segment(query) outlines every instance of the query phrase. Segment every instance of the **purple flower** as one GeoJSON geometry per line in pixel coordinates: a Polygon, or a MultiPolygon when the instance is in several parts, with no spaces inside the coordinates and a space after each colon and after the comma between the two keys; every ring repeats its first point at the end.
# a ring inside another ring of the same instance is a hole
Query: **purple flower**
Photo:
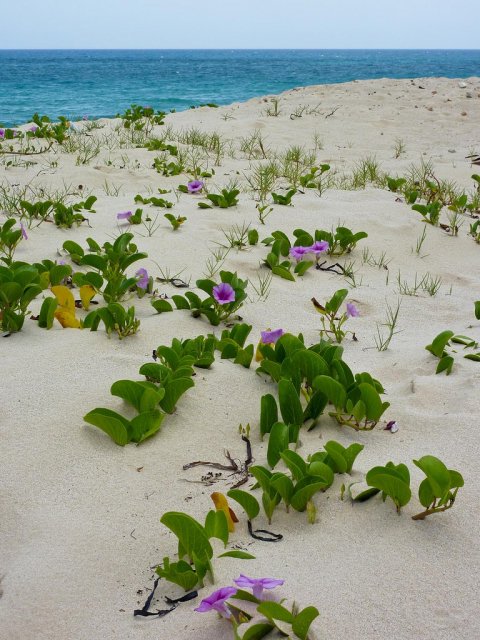
{"type": "Polygon", "coordinates": [[[132,211],[125,211],[127,212],[122,212],[117,214],[117,219],[120,220],[129,220],[132,215],[132,211]]]}
{"type": "Polygon", "coordinates": [[[289,252],[290,256],[297,260],[298,261],[302,259],[304,255],[309,253],[310,251],[310,247],[295,246],[291,247],[289,252]]]}
{"type": "Polygon", "coordinates": [[[83,121],[87,121],[89,117],[88,115],[83,115],[82,119],[83,121]]]}
{"type": "Polygon", "coordinates": [[[29,129],[32,133],[35,133],[37,131],[38,127],[36,125],[32,125],[29,129]]]}
{"type": "Polygon", "coordinates": [[[213,296],[217,303],[222,305],[230,303],[235,301],[235,292],[231,285],[227,283],[222,282],[222,283],[214,287],[212,292],[213,296]]]}
{"type": "Polygon", "coordinates": [[[347,306],[347,309],[346,314],[347,318],[354,317],[358,317],[360,314],[358,310],[354,304],[352,303],[347,303],[346,308],[347,306]]]}
{"type": "Polygon", "coordinates": [[[214,610],[222,616],[228,619],[232,616],[226,605],[226,600],[236,594],[238,590],[233,587],[224,587],[214,592],[209,596],[201,601],[200,605],[194,610],[198,612],[206,612],[214,610]]]}
{"type": "Polygon", "coordinates": [[[25,228],[23,224],[24,223],[20,223],[21,231],[23,239],[26,240],[28,239],[28,236],[25,228]]]}
{"type": "Polygon", "coordinates": [[[268,578],[264,578],[256,579],[250,578],[240,573],[240,577],[234,581],[237,586],[241,588],[250,588],[253,590],[253,594],[257,599],[261,599],[261,596],[264,589],[272,589],[276,587],[284,584],[284,580],[278,579],[268,578]]]}
{"type": "Polygon", "coordinates": [[[262,344],[275,344],[278,340],[278,339],[284,335],[284,332],[281,328],[276,330],[270,331],[261,331],[261,340],[262,344]]]}
{"type": "Polygon", "coordinates": [[[144,268],[140,268],[135,274],[139,279],[136,286],[142,289],[147,289],[147,288],[149,284],[149,277],[146,269],[144,268]]]}
{"type": "Polygon", "coordinates": [[[5,130],[0,128],[0,138],[4,138],[5,134],[5,130]]]}
{"type": "Polygon", "coordinates": [[[396,433],[399,429],[397,422],[392,420],[388,422],[384,430],[387,430],[391,432],[392,433],[396,433]]]}
{"type": "Polygon", "coordinates": [[[189,193],[198,193],[202,190],[204,186],[204,182],[200,180],[193,180],[187,184],[187,188],[189,193]]]}
{"type": "Polygon", "coordinates": [[[316,241],[313,245],[309,247],[310,252],[314,253],[317,255],[328,250],[329,248],[329,243],[326,241],[316,241]]]}

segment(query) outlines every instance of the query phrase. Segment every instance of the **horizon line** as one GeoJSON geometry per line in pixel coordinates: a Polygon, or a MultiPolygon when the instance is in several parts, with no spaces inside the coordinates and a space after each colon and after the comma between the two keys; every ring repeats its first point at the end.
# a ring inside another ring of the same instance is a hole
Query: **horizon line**
{"type": "Polygon", "coordinates": [[[436,47],[421,48],[415,47],[325,47],[321,48],[311,47],[292,47],[288,48],[282,47],[195,47],[188,48],[180,47],[157,48],[151,47],[142,48],[138,47],[127,48],[113,47],[36,47],[32,48],[12,47],[0,47],[0,51],[258,51],[256,50],[265,51],[480,51],[480,48],[436,47]]]}

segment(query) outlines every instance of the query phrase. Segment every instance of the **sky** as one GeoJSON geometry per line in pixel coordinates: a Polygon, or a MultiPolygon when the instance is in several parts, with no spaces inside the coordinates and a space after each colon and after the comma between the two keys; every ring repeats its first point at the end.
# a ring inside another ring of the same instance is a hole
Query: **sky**
{"type": "Polygon", "coordinates": [[[0,0],[0,12],[3,27],[0,32],[0,49],[37,49],[91,48],[116,49],[269,48],[417,48],[421,49],[444,48],[480,49],[480,0],[205,0],[198,2],[187,0],[85,0],[76,3],[71,0],[0,0]]]}

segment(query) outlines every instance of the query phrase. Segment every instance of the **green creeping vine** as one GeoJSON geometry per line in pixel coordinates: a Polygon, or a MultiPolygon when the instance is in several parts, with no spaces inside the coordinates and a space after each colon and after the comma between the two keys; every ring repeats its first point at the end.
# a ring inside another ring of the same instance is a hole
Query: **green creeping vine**
{"type": "MultiPolygon", "coordinates": [[[[221,270],[220,275],[221,280],[218,285],[214,281],[207,279],[196,280],[196,286],[209,296],[203,300],[194,292],[188,291],[183,295],[173,295],[171,298],[177,310],[189,310],[195,318],[204,315],[214,327],[227,320],[240,309],[247,296],[245,290],[249,280],[241,280],[236,273],[221,270]],[[226,297],[221,297],[223,291],[231,294],[226,297]]],[[[171,312],[174,308],[169,301],[164,299],[152,300],[151,304],[158,313],[171,312]]]]}
{"type": "Polygon", "coordinates": [[[205,197],[207,197],[211,204],[203,202],[198,202],[198,207],[202,209],[210,209],[214,207],[223,208],[221,209],[228,208],[238,205],[238,196],[240,192],[238,189],[227,190],[223,188],[220,194],[209,194],[205,197]]]}
{"type": "Polygon", "coordinates": [[[84,416],[85,421],[101,429],[111,437],[117,445],[123,446],[130,442],[139,443],[158,432],[166,414],[172,414],[176,409],[176,405],[183,394],[194,386],[194,367],[209,368],[214,360],[215,338],[199,336],[195,338],[182,341],[174,339],[170,347],[161,344],[154,352],[156,361],[143,364],[138,372],[146,379],[142,381],[121,380],[114,383],[111,388],[111,394],[119,397],[134,408],[138,415],[130,420],[110,409],[96,408],[84,416]]]}
{"type": "MultiPolygon", "coordinates": [[[[210,510],[206,517],[204,526],[187,514],[180,512],[167,512],[162,516],[160,521],[175,534],[178,539],[178,561],[172,563],[169,558],[165,557],[162,564],[157,567],[156,572],[161,578],[178,585],[187,591],[199,586],[204,586],[204,579],[208,573],[210,578],[214,583],[214,576],[212,564],[213,550],[210,540],[217,537],[226,547],[229,539],[229,529],[225,513],[220,510],[210,510]]],[[[253,555],[240,551],[228,551],[223,553],[219,557],[230,557],[244,559],[254,559],[253,555]]]]}
{"type": "MultiPolygon", "coordinates": [[[[415,520],[422,520],[432,514],[444,512],[453,506],[459,489],[465,485],[462,475],[458,471],[448,469],[442,461],[432,455],[427,455],[413,461],[416,466],[423,471],[426,477],[421,483],[418,490],[418,498],[425,510],[411,517],[415,520]]],[[[408,467],[404,464],[396,465],[392,462],[388,462],[385,466],[376,466],[366,474],[366,482],[371,488],[356,495],[353,500],[357,502],[363,502],[382,492],[383,502],[388,497],[392,500],[398,513],[411,500],[410,477],[408,467]]]]}
{"type": "MultiPolygon", "coordinates": [[[[312,429],[329,404],[335,409],[328,413],[341,425],[348,426],[356,430],[372,430],[376,425],[390,404],[381,400],[380,395],[385,393],[381,383],[366,372],[354,374],[342,358],[343,348],[323,341],[307,349],[301,336],[296,337],[290,334],[285,334],[273,345],[259,345],[258,350],[262,359],[257,372],[265,374],[278,384],[278,399],[283,421],[291,428],[290,442],[296,442],[300,428],[307,421],[312,429]],[[307,404],[304,408],[301,399],[307,404]]],[[[269,433],[278,416],[277,402],[271,394],[262,397],[260,425],[262,435],[269,433]]]]}
{"type": "MultiPolygon", "coordinates": [[[[436,369],[436,375],[445,371],[447,376],[451,373],[454,363],[454,356],[450,355],[457,352],[452,348],[452,344],[463,345],[464,349],[478,349],[478,342],[466,336],[460,335],[455,335],[451,330],[446,330],[437,335],[430,345],[424,348],[440,360],[436,369]],[[451,353],[445,349],[451,348],[451,353]]],[[[480,363],[480,352],[475,353],[468,353],[463,357],[480,363]]]]}
{"type": "Polygon", "coordinates": [[[32,300],[42,292],[42,288],[40,285],[40,276],[35,266],[20,262],[12,262],[7,266],[0,266],[0,327],[2,331],[10,333],[16,332],[21,330],[23,326],[25,318],[28,312],[28,307],[32,300]]]}
{"type": "Polygon", "coordinates": [[[90,253],[85,253],[81,246],[73,241],[64,241],[63,248],[69,254],[73,262],[81,266],[91,267],[95,271],[81,272],[76,272],[73,277],[73,281],[77,286],[90,285],[98,292],[102,294],[106,303],[120,302],[130,289],[136,285],[138,278],[126,276],[126,269],[139,260],[146,258],[148,254],[137,251],[137,246],[131,242],[134,236],[130,233],[122,233],[113,243],[105,242],[102,247],[91,238],[87,239],[90,253]]]}

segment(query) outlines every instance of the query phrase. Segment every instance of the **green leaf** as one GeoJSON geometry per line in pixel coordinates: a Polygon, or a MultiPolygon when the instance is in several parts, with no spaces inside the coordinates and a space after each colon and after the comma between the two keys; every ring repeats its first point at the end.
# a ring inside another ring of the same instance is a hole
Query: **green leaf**
{"type": "Polygon", "coordinates": [[[246,552],[239,550],[233,550],[231,551],[225,552],[218,556],[219,558],[226,557],[230,557],[240,559],[255,559],[255,556],[246,552]]]}
{"type": "Polygon", "coordinates": [[[139,443],[152,436],[159,431],[162,422],[165,416],[164,414],[157,410],[153,410],[142,412],[130,421],[130,439],[135,442],[139,443]]]}
{"type": "Polygon", "coordinates": [[[172,305],[166,300],[162,299],[157,299],[159,300],[153,300],[152,299],[151,304],[158,313],[169,312],[173,311],[172,305]]]}
{"type": "Polygon", "coordinates": [[[303,420],[305,421],[309,419],[315,420],[318,416],[322,414],[328,402],[328,399],[326,395],[319,391],[315,391],[311,397],[304,411],[303,420]]]}
{"type": "Polygon", "coordinates": [[[301,425],[303,422],[303,409],[297,392],[291,380],[281,379],[278,385],[278,391],[280,410],[283,420],[286,425],[301,425]]]}
{"type": "Polygon", "coordinates": [[[348,465],[344,455],[345,449],[341,444],[335,441],[328,441],[324,446],[324,448],[327,452],[332,461],[333,465],[334,466],[330,465],[335,472],[342,474],[347,472],[348,465]]]}
{"type": "Polygon", "coordinates": [[[184,297],[180,295],[172,295],[171,298],[173,301],[175,305],[178,310],[190,310],[190,304],[188,300],[184,297]]]}
{"type": "Polygon", "coordinates": [[[239,503],[246,513],[249,520],[252,520],[258,516],[260,510],[260,506],[258,502],[254,496],[247,492],[239,489],[232,489],[227,492],[227,496],[239,503]]]}
{"type": "Polygon", "coordinates": [[[374,387],[367,383],[360,383],[358,386],[363,401],[365,405],[367,419],[372,421],[377,422],[388,407],[390,403],[382,403],[380,396],[374,387]]]}
{"type": "Polygon", "coordinates": [[[250,626],[243,632],[243,627],[247,627],[248,623],[242,624],[238,629],[238,630],[242,629],[242,633],[241,640],[260,640],[270,633],[274,628],[274,624],[263,622],[255,623],[250,626]]]}
{"type": "Polygon", "coordinates": [[[418,493],[419,501],[425,508],[429,508],[433,503],[435,499],[435,495],[434,494],[430,483],[426,477],[421,483],[419,487],[418,493]]]}
{"type": "Polygon", "coordinates": [[[55,311],[58,305],[56,298],[48,297],[43,302],[40,310],[38,322],[39,326],[43,328],[49,329],[53,326],[54,316],[55,311]]]}
{"type": "Polygon", "coordinates": [[[279,620],[291,624],[293,623],[294,618],[293,614],[284,607],[278,603],[271,601],[264,601],[258,606],[257,611],[262,615],[271,620],[279,620]]]}
{"type": "Polygon", "coordinates": [[[337,380],[325,375],[320,375],[315,378],[313,382],[313,388],[323,393],[328,398],[329,402],[333,404],[336,409],[343,409],[346,401],[346,393],[344,388],[337,380]]]}
{"type": "Polygon", "coordinates": [[[285,474],[281,473],[277,473],[272,476],[271,483],[272,487],[280,494],[287,507],[290,505],[291,499],[294,492],[294,486],[292,480],[285,474]]]}
{"type": "Polygon", "coordinates": [[[348,294],[348,289],[341,289],[336,291],[330,299],[325,305],[326,311],[330,314],[337,314],[338,310],[348,294]]]}
{"type": "Polygon", "coordinates": [[[180,397],[189,389],[194,386],[194,381],[190,378],[181,378],[168,381],[165,384],[165,395],[160,402],[161,408],[167,413],[172,413],[175,411],[176,405],[180,397]]]}
{"type": "Polygon", "coordinates": [[[289,270],[284,267],[280,266],[273,266],[272,269],[272,273],[279,276],[284,279],[291,281],[295,281],[295,277],[294,276],[289,270]]]}
{"type": "MultiPolygon", "coordinates": [[[[404,469],[400,470],[388,466],[382,467],[379,466],[372,469],[367,473],[366,478],[367,484],[381,490],[393,500],[398,509],[408,503],[411,497],[411,491],[408,484],[405,480],[404,473],[404,469]]],[[[406,469],[405,465],[401,466],[406,469]]]]}
{"type": "Polygon", "coordinates": [[[213,555],[213,550],[211,546],[205,530],[196,520],[187,514],[180,512],[167,512],[161,517],[160,521],[175,534],[179,541],[179,549],[183,555],[187,555],[192,561],[194,554],[198,558],[212,559],[213,555]]]}
{"type": "Polygon", "coordinates": [[[479,301],[475,301],[474,306],[474,311],[476,319],[480,320],[480,299],[479,301]]]}
{"type": "Polygon", "coordinates": [[[297,614],[294,618],[292,625],[292,629],[296,636],[301,640],[307,640],[309,630],[312,623],[319,615],[318,609],[312,606],[308,606],[297,614]]]}
{"type": "Polygon", "coordinates": [[[446,372],[446,375],[450,375],[454,364],[454,359],[451,355],[446,355],[441,358],[436,369],[436,375],[444,371],[446,372]]]}
{"type": "Polygon", "coordinates": [[[222,541],[226,547],[229,537],[228,524],[226,516],[224,512],[220,510],[212,510],[208,512],[205,523],[205,531],[209,539],[216,538],[222,541]]]}
{"type": "Polygon", "coordinates": [[[301,456],[295,452],[290,450],[285,450],[281,455],[282,459],[291,472],[293,476],[297,481],[304,477],[307,473],[307,466],[305,462],[301,456]]]}
{"type": "Polygon", "coordinates": [[[427,345],[425,348],[438,358],[440,358],[443,356],[445,348],[449,342],[450,339],[454,336],[454,332],[447,330],[437,335],[433,341],[431,345],[427,345]]]}
{"type": "Polygon", "coordinates": [[[72,258],[74,262],[78,263],[84,255],[84,250],[80,245],[73,241],[68,240],[63,243],[63,249],[69,253],[72,258]]]}
{"type": "Polygon", "coordinates": [[[301,371],[302,376],[307,382],[309,386],[311,386],[315,377],[322,375],[327,375],[329,372],[329,368],[327,362],[317,353],[309,349],[303,349],[295,352],[292,356],[292,364],[301,371]]]}
{"type": "Polygon", "coordinates": [[[306,509],[308,501],[318,492],[326,488],[326,484],[323,482],[318,482],[316,477],[305,477],[299,481],[295,487],[295,490],[290,503],[295,510],[302,512],[306,509]]]}
{"type": "Polygon", "coordinates": [[[432,491],[436,498],[441,498],[450,488],[450,472],[442,461],[435,457],[427,454],[418,460],[413,460],[414,464],[424,472],[431,486],[432,491]]]}
{"type": "Polygon", "coordinates": [[[313,478],[318,481],[320,481],[324,484],[326,488],[332,485],[334,480],[334,473],[331,467],[325,462],[318,460],[316,460],[311,462],[308,466],[308,477],[313,478]]]}
{"type": "Polygon", "coordinates": [[[347,462],[347,473],[351,472],[355,460],[359,454],[364,448],[364,445],[356,443],[352,443],[349,447],[344,450],[343,454],[347,462]]]}
{"type": "Polygon", "coordinates": [[[307,270],[315,264],[313,261],[301,260],[296,265],[294,269],[294,272],[301,277],[305,274],[307,270]]]}
{"type": "Polygon", "coordinates": [[[274,468],[279,461],[282,452],[289,448],[289,430],[288,426],[281,422],[277,422],[272,425],[268,442],[267,456],[267,460],[270,467],[274,468]]]}
{"type": "Polygon", "coordinates": [[[122,398],[126,402],[134,407],[139,412],[141,411],[140,406],[142,397],[145,391],[145,386],[138,382],[130,380],[119,380],[112,384],[110,391],[112,395],[122,398]]]}
{"type": "Polygon", "coordinates": [[[468,354],[463,357],[466,359],[468,359],[476,362],[480,362],[480,352],[478,353],[472,354],[468,354]]]}
{"type": "Polygon", "coordinates": [[[100,429],[109,435],[117,445],[124,446],[129,442],[128,427],[129,429],[129,422],[119,414],[108,409],[100,408],[96,408],[85,415],[84,420],[88,423],[100,429]]]}
{"type": "Polygon", "coordinates": [[[166,580],[182,587],[185,591],[189,591],[197,585],[199,579],[196,573],[188,563],[184,561],[170,563],[168,558],[164,558],[163,566],[158,566],[156,570],[157,575],[166,580]]]}
{"type": "Polygon", "coordinates": [[[350,497],[352,501],[357,502],[364,502],[370,499],[379,493],[380,491],[379,489],[370,487],[366,489],[365,488],[357,493],[356,491],[354,492],[352,488],[356,485],[360,485],[365,486],[363,482],[354,482],[349,484],[347,489],[350,497]]]}

